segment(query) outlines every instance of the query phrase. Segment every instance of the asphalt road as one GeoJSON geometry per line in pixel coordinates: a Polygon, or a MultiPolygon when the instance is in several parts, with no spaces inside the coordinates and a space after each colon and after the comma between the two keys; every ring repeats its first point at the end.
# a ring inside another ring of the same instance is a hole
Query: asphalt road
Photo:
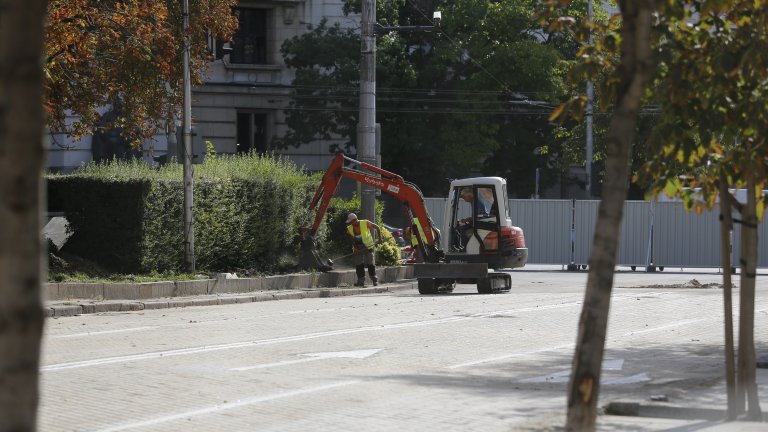
{"type": "MultiPolygon", "coordinates": [[[[505,295],[479,295],[471,285],[459,285],[453,295],[421,296],[414,290],[375,295],[281,301],[80,316],[48,320],[43,348],[42,391],[39,431],[463,431],[555,430],[564,423],[567,383],[587,273],[531,269],[513,272],[513,290],[505,295]]],[[[722,292],[719,288],[680,288],[684,285],[719,283],[722,277],[715,273],[667,272],[660,273],[619,272],[616,279],[599,404],[615,401],[637,401],[649,406],[723,409],[722,292]],[[665,396],[669,402],[649,402],[652,396],[665,396]]],[[[600,430],[664,430],[711,424],[689,411],[679,410],[677,419],[600,416],[600,430]]],[[[765,302],[768,286],[759,279],[756,333],[758,352],[768,352],[768,307],[765,302]]],[[[768,393],[768,378],[760,371],[761,395],[768,393]]]]}

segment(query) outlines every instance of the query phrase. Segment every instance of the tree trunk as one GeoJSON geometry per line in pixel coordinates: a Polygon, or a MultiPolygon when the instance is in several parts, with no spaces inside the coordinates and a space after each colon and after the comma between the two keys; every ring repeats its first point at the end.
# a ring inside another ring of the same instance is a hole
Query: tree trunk
{"type": "Polygon", "coordinates": [[[41,279],[44,262],[41,254],[40,223],[40,212],[42,200],[41,178],[44,156],[42,136],[44,116],[43,112],[42,59],[43,24],[46,11],[46,2],[42,0],[1,0],[0,5],[0,347],[0,431],[34,431],[36,427],[36,415],[39,395],[38,384],[39,352],[44,318],[41,303],[41,279]]]}
{"type": "Polygon", "coordinates": [[[732,230],[731,205],[727,182],[725,176],[721,176],[719,195],[721,239],[721,249],[723,273],[723,293],[724,301],[725,365],[727,400],[727,411],[729,420],[735,420],[738,413],[738,406],[736,400],[736,389],[735,385],[733,323],[732,284],[731,276],[732,272],[731,243],[730,235],[732,230]]]}
{"type": "Polygon", "coordinates": [[[620,0],[619,4],[623,17],[621,51],[621,61],[618,71],[620,78],[614,115],[611,120],[608,135],[605,175],[594,240],[589,263],[589,272],[584,302],[579,324],[577,343],[569,387],[566,429],[570,431],[591,431],[595,429],[598,394],[607,327],[611,293],[624,203],[626,198],[631,148],[635,133],[636,122],[647,80],[651,70],[650,30],[653,5],[651,0],[630,1],[620,0]]]}
{"type": "MultiPolygon", "coordinates": [[[[754,317],[757,256],[757,244],[758,240],[756,208],[755,179],[750,175],[747,179],[747,204],[743,207],[742,218],[741,266],[740,293],[740,306],[738,372],[738,381],[737,390],[741,399],[746,392],[748,410],[747,414],[749,419],[755,421],[762,421],[762,416],[758,398],[756,382],[756,358],[754,342],[754,317]]],[[[744,410],[743,399],[742,400],[739,410],[744,410]]]]}

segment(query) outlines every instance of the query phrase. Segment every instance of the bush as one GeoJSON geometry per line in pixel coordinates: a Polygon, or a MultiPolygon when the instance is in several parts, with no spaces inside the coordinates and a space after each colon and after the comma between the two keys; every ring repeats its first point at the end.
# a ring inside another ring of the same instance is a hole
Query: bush
{"type": "Polygon", "coordinates": [[[391,233],[382,227],[382,243],[376,247],[376,261],[378,265],[387,266],[394,266],[400,264],[401,250],[391,233]]]}
{"type": "MultiPolygon", "coordinates": [[[[184,268],[183,199],[182,167],[176,163],[153,169],[140,161],[114,161],[106,164],[92,164],[82,167],[76,174],[48,176],[50,210],[65,211],[72,235],[65,247],[67,251],[91,260],[111,270],[128,273],[142,273],[178,271],[184,268]]],[[[242,268],[268,272],[286,268],[286,256],[295,256],[297,229],[308,221],[306,205],[317,184],[316,178],[308,176],[287,160],[254,154],[233,156],[219,156],[195,167],[194,204],[196,265],[199,269],[215,271],[242,268]]]]}
{"type": "MultiPolygon", "coordinates": [[[[89,260],[106,270],[123,273],[163,273],[184,271],[183,197],[182,166],[176,163],[154,168],[136,160],[86,165],[72,175],[48,175],[49,210],[65,212],[72,235],[64,248],[64,252],[89,260]]],[[[307,211],[308,203],[321,180],[319,175],[308,176],[287,160],[254,154],[208,157],[203,165],[195,165],[194,203],[196,268],[201,271],[228,271],[245,269],[258,272],[284,272],[296,269],[298,227],[310,225],[314,216],[307,211]]],[[[317,237],[320,253],[329,256],[345,255],[351,251],[345,221],[349,212],[360,213],[360,198],[348,200],[333,198],[317,237]]],[[[394,250],[387,245],[377,258],[382,265],[394,265],[394,250]]],[[[376,203],[377,220],[381,220],[384,204],[376,203]]]]}

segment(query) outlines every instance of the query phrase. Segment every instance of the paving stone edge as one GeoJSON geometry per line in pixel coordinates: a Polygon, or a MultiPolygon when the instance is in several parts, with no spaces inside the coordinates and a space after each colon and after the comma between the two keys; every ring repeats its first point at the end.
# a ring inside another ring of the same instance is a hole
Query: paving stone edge
{"type": "Polygon", "coordinates": [[[417,280],[402,280],[397,282],[373,287],[358,287],[310,288],[273,291],[255,291],[247,293],[231,294],[226,293],[188,297],[179,297],[159,298],[147,300],[95,300],[79,299],[56,303],[48,303],[44,308],[44,315],[50,318],[67,317],[88,314],[114,312],[125,312],[173,308],[235,304],[279,300],[317,298],[324,298],[390,292],[405,290],[417,290],[417,280]]]}

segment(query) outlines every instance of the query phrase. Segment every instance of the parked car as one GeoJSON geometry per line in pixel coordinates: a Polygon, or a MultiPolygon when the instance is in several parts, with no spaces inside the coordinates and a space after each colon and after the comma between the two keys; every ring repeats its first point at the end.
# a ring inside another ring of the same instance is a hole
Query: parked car
{"type": "Polygon", "coordinates": [[[407,245],[404,235],[404,230],[387,224],[383,224],[384,228],[388,230],[395,240],[397,242],[398,246],[402,247],[407,245]]]}

